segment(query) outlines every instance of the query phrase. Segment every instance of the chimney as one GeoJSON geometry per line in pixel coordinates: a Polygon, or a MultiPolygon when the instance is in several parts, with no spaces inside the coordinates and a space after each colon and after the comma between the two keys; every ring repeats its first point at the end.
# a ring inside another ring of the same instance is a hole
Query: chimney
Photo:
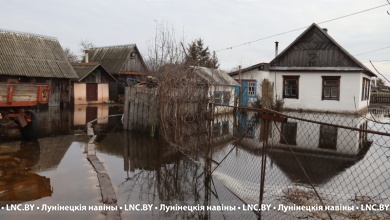
{"type": "Polygon", "coordinates": [[[326,33],[328,33],[328,29],[326,28],[321,29],[326,33]]]}
{"type": "Polygon", "coordinates": [[[85,63],[88,63],[89,61],[89,52],[88,54],[89,51],[88,50],[84,50],[85,54],[85,63]]]}
{"type": "Polygon", "coordinates": [[[278,54],[278,43],[280,43],[276,41],[275,44],[275,58],[278,54]]]}

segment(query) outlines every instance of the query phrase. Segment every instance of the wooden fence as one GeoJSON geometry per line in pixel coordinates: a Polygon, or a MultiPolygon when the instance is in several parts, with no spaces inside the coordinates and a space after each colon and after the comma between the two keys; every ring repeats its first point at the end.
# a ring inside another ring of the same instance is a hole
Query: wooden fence
{"type": "Polygon", "coordinates": [[[156,134],[159,122],[158,115],[157,88],[131,87],[127,87],[125,91],[124,114],[124,129],[129,130],[145,132],[150,132],[150,135],[154,136],[156,134]]]}
{"type": "Polygon", "coordinates": [[[390,103],[390,93],[388,93],[380,92],[378,93],[375,92],[371,93],[370,99],[370,103],[390,103]]]}

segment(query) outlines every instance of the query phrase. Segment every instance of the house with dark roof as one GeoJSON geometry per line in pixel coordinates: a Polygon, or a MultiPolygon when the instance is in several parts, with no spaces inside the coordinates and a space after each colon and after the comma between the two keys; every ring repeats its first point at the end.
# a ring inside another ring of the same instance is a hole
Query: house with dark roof
{"type": "Polygon", "coordinates": [[[322,29],[316,24],[312,24],[285,49],[272,60],[269,64],[265,63],[256,65],[249,68],[244,68],[240,75],[238,70],[229,74],[237,80],[247,81],[251,82],[243,90],[242,96],[252,98],[258,96],[262,97],[261,90],[261,83],[264,78],[273,84],[273,97],[284,101],[284,109],[323,112],[348,113],[362,113],[367,111],[370,95],[370,79],[377,76],[353,56],[349,53],[329,35],[327,29],[322,29]]]}
{"type": "Polygon", "coordinates": [[[74,83],[72,94],[73,99],[75,105],[84,104],[88,104],[107,103],[117,98],[115,93],[110,95],[110,88],[108,84],[118,82],[100,63],[94,62],[89,62],[87,63],[72,63],[73,68],[79,77],[74,83]]]}
{"type": "Polygon", "coordinates": [[[136,45],[134,44],[130,44],[126,45],[110,46],[92,48],[88,50],[88,56],[89,62],[98,62],[111,74],[120,81],[120,79],[125,80],[137,79],[143,75],[144,75],[147,70],[147,67],[136,45]]]}
{"type": "Polygon", "coordinates": [[[70,101],[70,92],[72,84],[72,79],[79,78],[69,62],[60,44],[56,38],[34,34],[17,32],[4,30],[0,30],[0,82],[9,83],[32,83],[49,84],[51,88],[50,95],[49,106],[69,105],[70,101]]]}

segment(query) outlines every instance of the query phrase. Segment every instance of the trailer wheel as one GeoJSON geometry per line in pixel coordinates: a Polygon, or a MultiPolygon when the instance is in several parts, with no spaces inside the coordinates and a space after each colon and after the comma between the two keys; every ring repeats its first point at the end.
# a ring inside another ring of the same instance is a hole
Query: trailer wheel
{"type": "Polygon", "coordinates": [[[31,121],[26,126],[21,128],[21,134],[23,139],[35,139],[39,138],[40,129],[39,126],[39,121],[34,112],[30,110],[26,111],[26,113],[30,115],[31,121]]]}

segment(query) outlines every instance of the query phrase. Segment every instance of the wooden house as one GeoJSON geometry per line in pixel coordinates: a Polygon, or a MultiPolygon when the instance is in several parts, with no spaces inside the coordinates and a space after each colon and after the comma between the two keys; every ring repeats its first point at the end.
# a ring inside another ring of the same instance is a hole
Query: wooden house
{"type": "Polygon", "coordinates": [[[208,96],[212,103],[217,104],[218,106],[215,113],[219,114],[220,113],[228,113],[226,112],[233,109],[225,106],[233,106],[235,102],[235,90],[241,86],[234,80],[225,72],[221,70],[203,67],[193,67],[196,73],[209,87],[208,92],[208,96]]]}
{"type": "MultiPolygon", "coordinates": [[[[130,44],[126,45],[112,46],[100,47],[92,48],[87,51],[85,55],[85,60],[92,62],[99,62],[110,74],[116,78],[119,83],[118,89],[116,93],[120,94],[124,94],[124,87],[129,86],[138,81],[142,78],[147,70],[147,67],[136,45],[134,44],[130,44]]],[[[113,84],[112,91],[114,87],[115,83],[110,83],[113,84]]],[[[111,92],[115,94],[115,91],[111,92]]]]}
{"type": "Polygon", "coordinates": [[[11,83],[28,83],[49,84],[51,88],[50,95],[49,106],[67,106],[70,102],[70,94],[72,83],[71,79],[78,78],[67,58],[60,44],[56,38],[28,33],[23,33],[4,30],[0,30],[0,82],[11,83]]]}
{"type": "MultiPolygon", "coordinates": [[[[274,84],[274,97],[283,100],[285,109],[309,111],[344,113],[362,113],[367,112],[370,95],[370,79],[377,76],[338,44],[328,33],[326,29],[322,29],[316,24],[312,24],[285,49],[272,60],[269,64],[259,65],[259,69],[249,68],[247,72],[242,72],[241,78],[245,80],[252,80],[252,84],[248,86],[248,93],[254,90],[250,87],[256,88],[261,79],[267,79],[274,84]]],[[[230,74],[237,80],[240,76],[236,71],[230,74]]]]}
{"type": "Polygon", "coordinates": [[[72,66],[80,78],[76,81],[75,81],[72,95],[75,105],[83,104],[87,104],[108,103],[115,98],[115,94],[109,94],[109,83],[116,82],[118,81],[103,67],[99,63],[93,62],[91,63],[72,63],[72,66]]]}

